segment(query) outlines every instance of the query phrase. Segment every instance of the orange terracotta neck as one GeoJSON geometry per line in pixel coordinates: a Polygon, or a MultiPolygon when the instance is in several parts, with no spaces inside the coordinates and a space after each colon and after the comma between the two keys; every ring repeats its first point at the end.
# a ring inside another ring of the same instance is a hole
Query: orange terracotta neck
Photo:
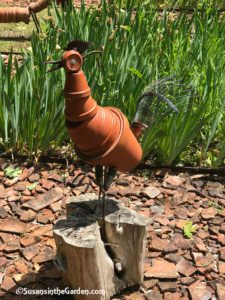
{"type": "Polygon", "coordinates": [[[80,122],[88,119],[92,117],[97,113],[98,107],[96,101],[92,98],[90,89],[88,83],[84,74],[81,69],[83,61],[83,59],[80,53],[74,50],[64,52],[62,59],[62,64],[66,72],[66,79],[64,91],[65,101],[66,99],[65,106],[65,116],[67,121],[72,122],[80,122]]]}

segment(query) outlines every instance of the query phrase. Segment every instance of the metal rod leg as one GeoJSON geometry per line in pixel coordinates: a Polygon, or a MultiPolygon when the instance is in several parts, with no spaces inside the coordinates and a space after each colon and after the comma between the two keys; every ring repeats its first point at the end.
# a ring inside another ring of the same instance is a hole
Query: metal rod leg
{"type": "Polygon", "coordinates": [[[41,31],[41,27],[36,15],[33,11],[31,11],[31,15],[35,24],[35,26],[37,30],[38,33],[42,32],[41,31]]]}

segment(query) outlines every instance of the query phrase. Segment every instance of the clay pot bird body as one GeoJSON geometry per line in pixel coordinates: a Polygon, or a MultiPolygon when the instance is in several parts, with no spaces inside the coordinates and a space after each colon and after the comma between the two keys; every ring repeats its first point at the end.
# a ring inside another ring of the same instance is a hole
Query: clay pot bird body
{"type": "Polygon", "coordinates": [[[84,161],[92,165],[102,165],[108,167],[114,167],[118,170],[124,172],[130,171],[138,165],[142,157],[142,149],[136,138],[131,130],[127,119],[123,113],[118,109],[114,107],[100,107],[91,96],[91,92],[84,74],[81,68],[83,60],[79,52],[74,50],[64,52],[62,62],[63,66],[66,71],[66,81],[64,90],[65,102],[65,112],[66,126],[70,137],[74,144],[77,155],[84,161]]]}
{"type": "Polygon", "coordinates": [[[89,43],[80,41],[73,41],[68,44],[65,52],[63,53],[62,60],[54,62],[47,62],[55,65],[55,67],[47,72],[49,72],[63,67],[66,72],[66,80],[64,89],[65,105],[65,123],[70,137],[74,144],[76,153],[80,159],[95,167],[96,183],[100,186],[99,199],[103,193],[103,219],[104,217],[105,194],[110,186],[117,171],[128,172],[134,169],[140,162],[142,158],[142,148],[138,141],[144,131],[151,123],[154,112],[162,112],[158,105],[161,100],[165,100],[172,110],[176,110],[176,107],[165,97],[157,91],[157,93],[147,90],[139,99],[135,116],[130,128],[129,122],[126,117],[118,108],[112,107],[100,107],[93,98],[85,76],[82,70],[83,59],[95,51],[90,52],[84,56],[80,55],[90,47],[89,43]]]}

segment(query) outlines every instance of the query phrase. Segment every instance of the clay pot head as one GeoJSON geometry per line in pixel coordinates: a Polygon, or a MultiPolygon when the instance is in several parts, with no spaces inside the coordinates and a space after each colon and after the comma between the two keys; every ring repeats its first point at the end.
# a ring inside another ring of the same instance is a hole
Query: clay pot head
{"type": "Polygon", "coordinates": [[[82,66],[83,60],[82,56],[81,55],[78,51],[72,50],[68,51],[65,51],[62,58],[62,64],[65,70],[69,73],[74,73],[79,72],[82,66]]]}

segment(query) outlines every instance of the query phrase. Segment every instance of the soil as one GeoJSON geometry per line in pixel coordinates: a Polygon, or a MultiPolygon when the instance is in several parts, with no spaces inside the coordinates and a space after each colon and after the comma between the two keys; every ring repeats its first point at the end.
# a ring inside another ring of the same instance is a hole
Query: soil
{"type": "MultiPolygon", "coordinates": [[[[130,174],[119,173],[108,192],[108,196],[120,200],[126,206],[149,219],[149,225],[147,231],[147,239],[144,276],[144,280],[141,286],[115,297],[114,299],[155,299],[167,300],[174,299],[192,300],[211,299],[224,299],[225,283],[225,181],[224,177],[212,176],[205,174],[192,175],[186,174],[171,174],[165,171],[152,172],[147,170],[143,170],[130,174]]],[[[78,167],[71,164],[67,167],[60,164],[51,163],[34,166],[28,163],[18,163],[13,165],[2,160],[0,172],[0,282],[1,286],[0,295],[6,299],[20,299],[15,293],[16,288],[22,286],[31,289],[65,288],[65,286],[53,262],[56,250],[52,232],[53,226],[59,217],[65,214],[65,202],[68,197],[94,191],[97,197],[99,189],[95,182],[93,170],[86,165],[78,167]],[[14,173],[15,178],[6,177],[6,169],[9,165],[13,169],[17,168],[18,174],[14,173]]],[[[38,299],[49,299],[43,296],[38,299]]],[[[26,296],[26,300],[34,297],[26,296]]],[[[60,299],[70,299],[69,296],[60,299]]],[[[58,299],[56,296],[50,299],[58,299]]]]}

